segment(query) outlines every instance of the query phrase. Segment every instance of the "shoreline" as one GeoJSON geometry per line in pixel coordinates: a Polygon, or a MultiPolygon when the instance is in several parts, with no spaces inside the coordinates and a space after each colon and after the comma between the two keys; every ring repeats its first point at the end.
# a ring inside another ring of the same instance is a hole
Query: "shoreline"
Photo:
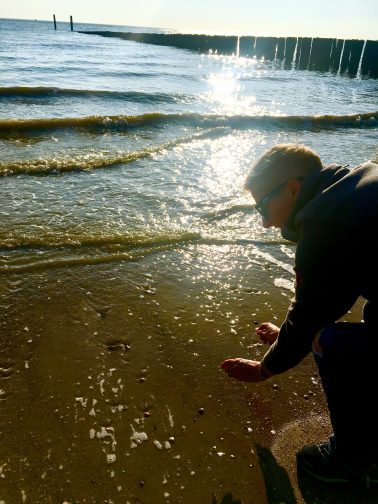
{"type": "MultiPolygon", "coordinates": [[[[219,368],[220,361],[229,356],[259,357],[265,350],[252,334],[255,326],[251,318],[269,317],[271,309],[283,316],[287,300],[273,284],[271,293],[246,292],[240,289],[211,290],[212,282],[195,284],[203,253],[188,264],[192,276],[185,276],[175,268],[183,265],[183,255],[173,251],[126,264],[94,266],[11,275],[8,279],[8,315],[3,322],[1,334],[1,381],[3,412],[0,431],[4,440],[0,463],[3,478],[0,496],[7,504],[18,499],[22,491],[31,502],[112,502],[116,504],[128,501],[146,504],[208,502],[227,502],[228,495],[244,504],[270,504],[290,488],[296,504],[316,501],[304,500],[294,473],[295,448],[328,432],[324,400],[311,355],[295,369],[260,384],[248,385],[229,380],[219,368]],[[274,294],[275,301],[267,309],[264,301],[274,294]]],[[[269,278],[263,268],[253,278],[269,278]]]]}

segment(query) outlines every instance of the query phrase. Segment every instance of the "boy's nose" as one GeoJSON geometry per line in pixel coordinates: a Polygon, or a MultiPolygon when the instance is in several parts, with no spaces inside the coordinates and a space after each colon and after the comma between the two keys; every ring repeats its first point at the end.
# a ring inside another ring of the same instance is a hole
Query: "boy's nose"
{"type": "Polygon", "coordinates": [[[268,228],[271,227],[271,223],[269,218],[263,217],[262,218],[262,224],[264,228],[268,228]]]}

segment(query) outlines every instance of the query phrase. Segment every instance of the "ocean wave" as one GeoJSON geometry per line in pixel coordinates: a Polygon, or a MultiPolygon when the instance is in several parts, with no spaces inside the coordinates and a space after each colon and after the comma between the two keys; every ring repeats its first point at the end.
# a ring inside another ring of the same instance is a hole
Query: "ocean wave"
{"type": "Polygon", "coordinates": [[[0,236],[0,248],[6,249],[47,248],[46,249],[68,247],[72,248],[87,247],[98,247],[118,245],[132,249],[161,245],[168,245],[197,240],[202,236],[196,232],[171,232],[153,235],[141,234],[126,234],[116,233],[107,235],[94,233],[94,234],[79,233],[68,230],[60,232],[40,232],[35,235],[29,235],[21,234],[14,236],[0,236]]]}
{"type": "Polygon", "coordinates": [[[132,91],[124,92],[119,91],[101,90],[73,89],[50,87],[24,87],[17,86],[13,87],[0,87],[0,99],[13,100],[17,100],[26,98],[32,100],[41,100],[55,98],[68,98],[77,97],[81,99],[85,98],[89,99],[94,98],[117,100],[142,103],[176,103],[188,99],[187,95],[180,94],[158,93],[148,93],[132,91]]]}
{"type": "Polygon", "coordinates": [[[243,204],[239,205],[233,205],[229,207],[206,213],[202,216],[210,222],[222,220],[228,217],[237,213],[248,214],[254,213],[255,209],[254,205],[243,204]]]}
{"type": "Polygon", "coordinates": [[[174,119],[175,115],[169,115],[158,113],[149,113],[147,114],[128,116],[124,115],[112,116],[94,116],[78,117],[31,119],[12,119],[0,120],[0,136],[12,135],[18,132],[36,134],[42,132],[66,129],[84,129],[94,131],[96,130],[101,132],[109,130],[126,130],[132,127],[142,127],[148,125],[152,125],[174,119]]]}
{"type": "Polygon", "coordinates": [[[268,253],[257,253],[257,247],[276,246],[283,242],[274,240],[231,239],[212,237],[205,237],[197,232],[182,232],[180,233],[170,233],[153,236],[129,235],[96,236],[58,235],[54,236],[46,234],[38,237],[21,237],[10,239],[0,240],[0,246],[9,250],[9,256],[4,255],[0,262],[0,274],[24,273],[39,270],[68,267],[94,265],[112,262],[134,261],[155,253],[166,251],[192,245],[219,246],[252,246],[257,254],[286,270],[290,267],[276,260],[268,253]]]}
{"type": "Polygon", "coordinates": [[[132,128],[141,128],[151,126],[177,124],[194,127],[230,127],[234,129],[248,129],[253,128],[268,129],[283,128],[309,130],[340,128],[376,128],[378,124],[378,111],[358,114],[340,115],[279,116],[269,115],[252,116],[248,115],[229,115],[186,113],[165,114],[161,113],[148,113],[139,115],[95,116],[40,119],[12,119],[0,120],[0,136],[4,138],[22,133],[29,133],[34,135],[42,132],[66,129],[83,129],[95,132],[113,131],[123,131],[132,128]]]}
{"type": "Polygon", "coordinates": [[[203,140],[216,137],[230,131],[226,128],[216,128],[208,130],[185,137],[178,138],[168,142],[137,151],[112,153],[107,151],[91,152],[84,154],[69,155],[62,153],[57,154],[53,157],[0,162],[0,176],[18,175],[18,174],[41,175],[77,171],[88,171],[93,169],[110,167],[119,164],[127,164],[132,163],[140,159],[148,158],[152,156],[174,148],[180,145],[198,140],[203,140]]]}
{"type": "Polygon", "coordinates": [[[140,159],[147,158],[169,146],[165,145],[138,151],[116,154],[110,154],[103,152],[75,155],[60,154],[55,157],[30,159],[25,159],[0,163],[0,176],[5,176],[22,174],[37,175],[44,175],[75,171],[86,171],[113,166],[117,164],[126,164],[131,163],[140,159]]]}
{"type": "Polygon", "coordinates": [[[31,257],[23,263],[17,264],[0,264],[0,274],[8,274],[32,272],[37,270],[54,269],[68,267],[94,265],[103,264],[111,262],[132,261],[142,258],[153,253],[156,253],[162,250],[166,250],[168,246],[158,246],[148,249],[136,251],[111,253],[93,256],[89,255],[81,255],[76,257],[72,256],[66,256],[47,258],[42,258],[31,257]]]}

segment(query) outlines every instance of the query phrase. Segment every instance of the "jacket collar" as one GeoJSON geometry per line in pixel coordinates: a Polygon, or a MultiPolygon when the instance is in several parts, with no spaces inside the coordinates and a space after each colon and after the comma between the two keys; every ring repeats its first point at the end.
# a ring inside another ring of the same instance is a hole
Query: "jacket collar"
{"type": "Polygon", "coordinates": [[[350,171],[346,167],[349,165],[345,165],[329,164],[331,165],[324,166],[321,171],[307,177],[304,181],[293,209],[285,225],[281,230],[282,237],[287,240],[297,242],[299,239],[300,226],[298,222],[297,216],[312,199],[318,194],[344,176],[350,171]]]}

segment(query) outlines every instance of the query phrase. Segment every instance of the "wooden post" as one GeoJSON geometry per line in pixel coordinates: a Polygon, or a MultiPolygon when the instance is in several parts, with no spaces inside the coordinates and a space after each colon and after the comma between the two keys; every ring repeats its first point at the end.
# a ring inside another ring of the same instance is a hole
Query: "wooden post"
{"type": "Polygon", "coordinates": [[[54,24],[54,28],[56,31],[57,27],[56,22],[56,17],[54,13],[53,18],[54,24]]]}
{"type": "Polygon", "coordinates": [[[72,14],[70,17],[71,31],[73,31],[73,21],[72,14]]]}

